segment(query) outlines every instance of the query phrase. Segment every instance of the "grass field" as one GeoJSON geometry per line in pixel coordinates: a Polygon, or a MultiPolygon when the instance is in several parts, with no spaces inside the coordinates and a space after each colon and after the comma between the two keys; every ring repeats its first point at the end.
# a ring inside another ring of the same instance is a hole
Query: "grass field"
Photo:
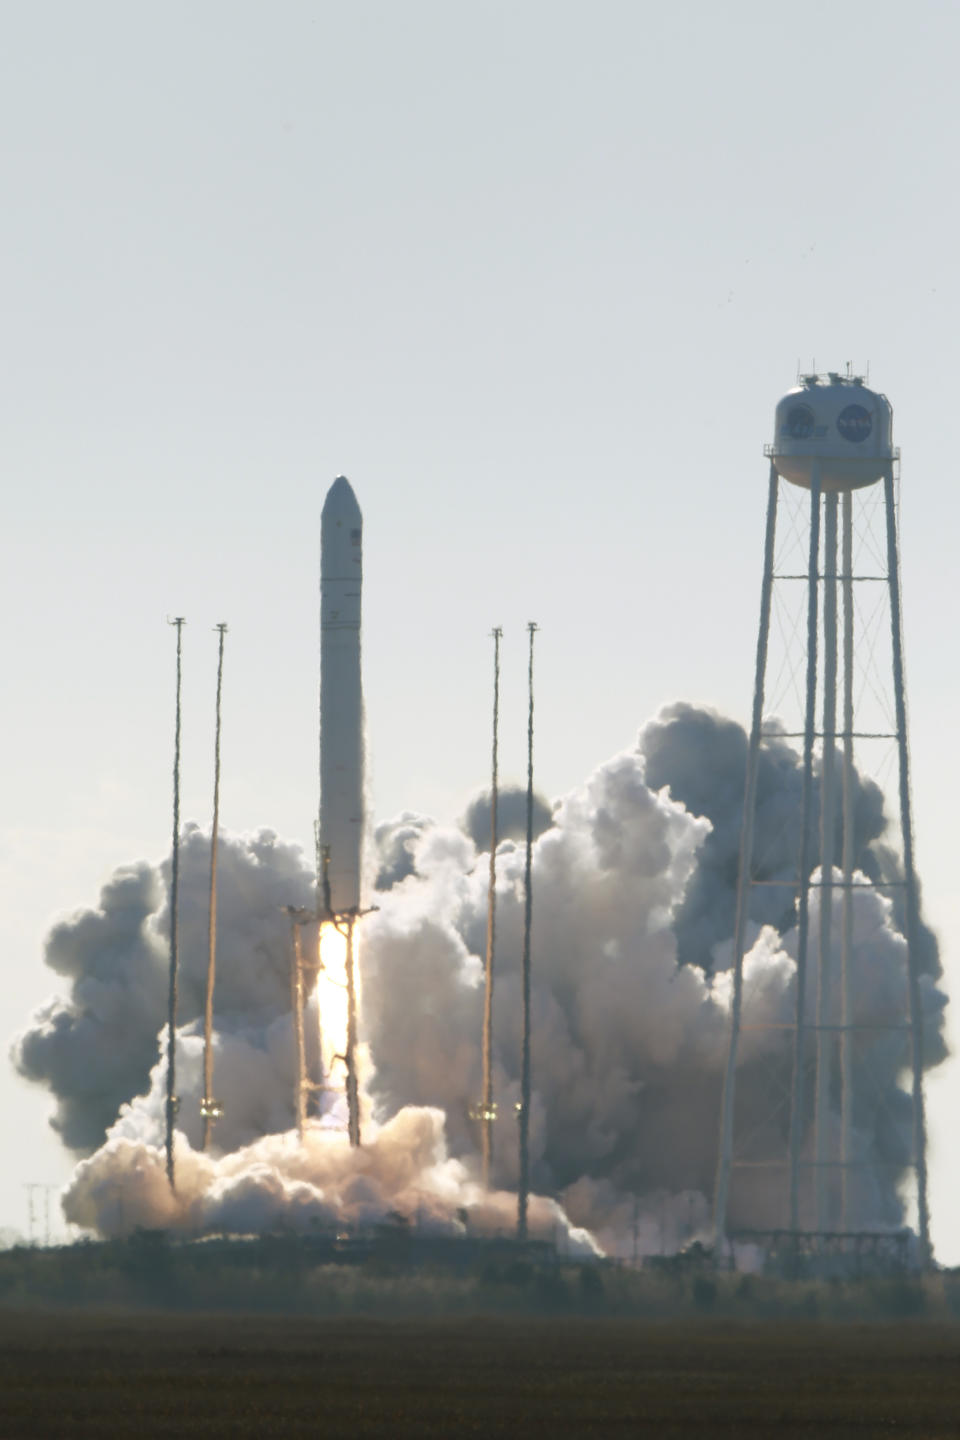
{"type": "Polygon", "coordinates": [[[960,1436],[960,1326],[922,1320],[868,1324],[781,1320],[765,1323],[719,1320],[513,1317],[392,1320],[105,1313],[73,1311],[0,1311],[0,1436],[7,1440],[84,1437],[332,1437],[590,1437],[865,1437],[893,1435],[939,1440],[960,1436]]]}

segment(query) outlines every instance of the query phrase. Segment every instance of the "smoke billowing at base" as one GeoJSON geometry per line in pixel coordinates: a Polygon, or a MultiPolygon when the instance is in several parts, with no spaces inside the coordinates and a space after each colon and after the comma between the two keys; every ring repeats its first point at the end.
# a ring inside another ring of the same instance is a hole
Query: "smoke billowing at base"
{"type": "MultiPolygon", "coordinates": [[[[497,872],[497,974],[494,1011],[496,1120],[491,1192],[478,1183],[480,1056],[488,859],[481,851],[486,797],[478,796],[458,827],[409,812],[376,827],[369,867],[378,910],[362,923],[364,1145],[351,1151],[338,1096],[298,1143],[294,1129],[289,906],[314,906],[316,880],[302,852],[268,832],[220,841],[219,965],[215,1008],[216,1086],[226,1105],[208,1154],[199,1154],[209,839],[188,826],[181,850],[181,953],[176,1194],[170,1194],[162,1165],[165,1065],[159,1046],[165,1011],[168,869],[142,863],[119,870],[103,888],[99,906],[56,925],[47,940],[46,963],[68,983],[68,994],[41,1007],[12,1048],[16,1069],[56,1097],[53,1126],[80,1161],[64,1196],[65,1218],[103,1236],[162,1226],[193,1234],[362,1226],[400,1215],[443,1232],[510,1232],[516,1216],[523,853],[513,837],[500,843],[497,872]]],[[[531,1235],[565,1234],[572,1249],[626,1255],[674,1249],[708,1227],[717,1153],[720,1094],[729,1034],[733,920],[746,747],[742,727],[706,709],[676,703],[642,729],[637,747],[612,758],[539,818],[534,854],[532,1184],[531,1235]]],[[[856,1057],[857,1227],[897,1227],[906,1218],[899,1186],[912,1152],[906,1030],[877,1029],[861,1036],[856,1057]]],[[[906,1012],[906,946],[895,904],[864,888],[855,893],[853,962],[857,1025],[900,1025],[906,1012]]],[[[784,889],[752,887],[744,1014],[750,1026],[791,1025],[795,1000],[796,916],[784,889]]],[[[795,879],[799,846],[801,758],[786,739],[768,738],[760,756],[755,853],[766,879],[795,879]]],[[[770,1097],[789,1088],[793,1031],[748,1028],[741,1043],[737,1104],[756,1126],[755,1153],[783,1159],[790,1113],[770,1097]]],[[[860,779],[856,799],[856,868],[871,882],[896,880],[900,861],[885,845],[886,821],[880,790],[860,779]]],[[[730,1226],[772,1228],[784,1222],[782,1181],[750,1179],[733,1187],[730,1226]]],[[[943,1059],[943,995],[935,938],[925,929],[921,957],[925,1064],[943,1059]]],[[[816,934],[819,890],[811,890],[811,930],[816,934]]],[[[839,934],[841,896],[833,891],[834,924],[839,934]]]]}

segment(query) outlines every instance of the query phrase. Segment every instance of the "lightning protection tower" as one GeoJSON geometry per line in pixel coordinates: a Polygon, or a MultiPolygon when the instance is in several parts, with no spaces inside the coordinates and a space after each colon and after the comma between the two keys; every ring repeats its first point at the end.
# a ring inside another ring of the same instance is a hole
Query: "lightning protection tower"
{"type": "Polygon", "coordinates": [[[831,1250],[851,1231],[884,1224],[865,1203],[879,1160],[858,1129],[859,1088],[870,1085],[869,1055],[886,1046],[887,1074],[909,1074],[909,1095],[896,1088],[899,1116],[895,1184],[907,1177],[923,1263],[930,1257],[924,1107],[919,908],[913,851],[902,642],[897,516],[899,452],[892,445],[892,406],[847,369],[846,374],[806,375],[776,406],[774,443],[764,448],[770,462],[764,561],[752,720],[749,736],[735,916],[731,1029],[722,1100],[715,1206],[716,1242],[725,1249],[729,1218],[760,1213],[794,1238],[796,1251],[831,1250]],[[866,875],[858,862],[857,804],[863,751],[882,742],[899,781],[899,864],[885,875],[866,875]],[[802,751],[798,855],[772,859],[758,842],[758,776],[766,747],[790,741],[802,751]],[[906,942],[903,983],[880,1013],[866,992],[874,981],[854,953],[855,912],[861,888],[886,895],[906,942]],[[795,929],[796,973],[792,1015],[752,1009],[744,980],[744,957],[755,939],[757,919],[778,913],[781,930],[795,929]],[[795,683],[797,727],[765,719],[772,616],[795,683]],[[781,1088],[743,1084],[744,1071],[764,1048],[778,1055],[781,1088]],[[790,592],[795,620],[785,626],[777,597],[790,592]],[[873,633],[864,630],[870,616],[879,617],[873,633]]]}

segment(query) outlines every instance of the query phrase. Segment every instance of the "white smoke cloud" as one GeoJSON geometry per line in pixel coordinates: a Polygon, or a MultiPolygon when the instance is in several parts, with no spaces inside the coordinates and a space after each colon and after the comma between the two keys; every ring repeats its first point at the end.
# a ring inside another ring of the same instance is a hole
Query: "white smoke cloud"
{"type": "MultiPolygon", "coordinates": [[[[423,1107],[406,1107],[390,1120],[369,1130],[362,1150],[351,1149],[346,1133],[310,1123],[300,1144],[294,1132],[266,1135],[252,1144],[216,1156],[199,1152],[178,1135],[175,1191],[169,1186],[161,1147],[115,1133],[95,1155],[80,1163],[64,1198],[65,1216],[74,1224],[111,1236],[129,1234],[134,1227],[169,1228],[189,1233],[263,1234],[279,1228],[294,1232],[369,1227],[392,1215],[415,1218],[420,1231],[441,1234],[498,1234],[513,1231],[516,1203],[513,1195],[483,1191],[464,1164],[446,1154],[443,1112],[423,1107]]],[[[530,1234],[549,1238],[561,1229],[571,1254],[594,1255],[598,1250],[590,1236],[571,1225],[554,1201],[533,1196],[529,1217],[530,1234]]]]}
{"type": "MultiPolygon", "coordinates": [[[[290,1013],[288,905],[311,905],[315,884],[301,852],[266,833],[247,839],[221,837],[215,1092],[226,1103],[209,1155],[199,1154],[209,840],[192,827],[181,850],[181,1021],[176,1054],[180,1107],[176,1197],[166,1184],[162,1153],[165,1071],[158,1044],[165,1017],[167,949],[166,873],[141,866],[119,872],[102,892],[100,907],[55,927],[47,946],[48,962],[72,982],[69,997],[46,1005],[14,1045],[15,1064],[58,1097],[54,1123],[69,1146],[85,1153],[64,1200],[69,1220],[107,1234],[139,1224],[176,1226],[189,1233],[372,1223],[395,1211],[443,1227],[511,1228],[515,1212],[523,853],[514,840],[503,841],[497,858],[498,938],[494,999],[495,1133],[492,1195],[478,1186],[476,1105],[481,1093],[480,1044],[488,859],[465,830],[406,813],[375,831],[379,909],[362,923],[364,1146],[352,1152],[340,1130],[342,1101],[310,1128],[301,1150],[292,1137],[293,1042],[290,1013]]],[[[616,1254],[672,1248],[706,1229],[715,1172],[720,1093],[729,1030],[731,937],[745,749],[743,730],[711,712],[675,705],[644,729],[637,749],[615,757],[559,802],[534,846],[532,1181],[539,1195],[530,1218],[542,1229],[584,1227],[616,1254]]],[[[794,1005],[796,928],[783,900],[762,887],[756,893],[745,979],[745,1032],[738,1078],[738,1115],[762,1156],[784,1158],[788,1109],[773,1102],[789,1092],[792,1034],[773,1027],[790,1021],[794,1005]]],[[[902,1222],[898,1182],[909,1153],[910,1105],[902,1086],[908,1036],[887,1028],[858,1039],[856,1129],[862,1159],[855,1202],[862,1225],[902,1222]]],[[[905,1015],[905,947],[893,905],[866,888],[855,893],[853,967],[859,1024],[895,1024],[905,1015]]],[[[756,853],[771,875],[789,875],[799,846],[798,758],[783,739],[764,747],[756,853]]],[[[732,1225],[781,1224],[783,1178],[751,1172],[731,1193],[732,1225]]],[[[857,865],[872,879],[891,874],[878,791],[859,786],[857,865]]],[[[943,1055],[936,947],[928,934],[923,982],[928,1062],[943,1055]]],[[[811,891],[811,935],[817,935],[820,890],[811,891]]],[[[842,899],[833,892],[835,937],[842,899]]]]}

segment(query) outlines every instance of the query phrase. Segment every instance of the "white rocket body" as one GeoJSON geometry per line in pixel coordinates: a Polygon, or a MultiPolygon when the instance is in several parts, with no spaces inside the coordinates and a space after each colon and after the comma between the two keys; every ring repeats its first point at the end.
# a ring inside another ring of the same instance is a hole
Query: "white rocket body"
{"type": "Polygon", "coordinates": [[[320,693],[320,855],[328,857],[326,871],[330,908],[337,916],[359,911],[364,827],[364,764],[361,659],[362,514],[348,479],[338,476],[327,493],[321,517],[321,670],[320,693]]]}

